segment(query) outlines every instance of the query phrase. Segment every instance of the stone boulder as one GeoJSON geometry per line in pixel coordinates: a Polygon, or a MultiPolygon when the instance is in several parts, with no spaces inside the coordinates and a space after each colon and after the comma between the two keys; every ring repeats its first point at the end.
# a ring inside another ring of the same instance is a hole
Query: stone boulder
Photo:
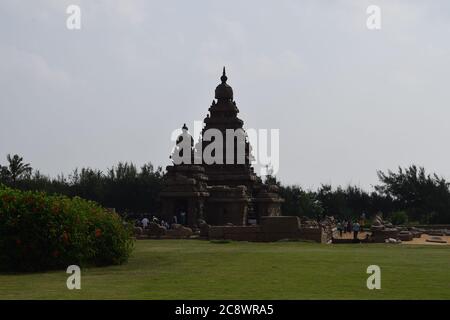
{"type": "Polygon", "coordinates": [[[398,238],[402,241],[409,241],[413,240],[414,237],[412,232],[408,231],[400,231],[398,235],[398,238]]]}
{"type": "Polygon", "coordinates": [[[395,228],[392,223],[388,222],[390,221],[383,220],[382,215],[383,214],[379,213],[377,214],[376,214],[372,222],[371,227],[371,231],[376,231],[388,229],[393,229],[395,228]]]}
{"type": "Polygon", "coordinates": [[[433,236],[428,239],[426,239],[427,242],[440,243],[447,243],[447,241],[442,238],[438,236],[433,236]]]}
{"type": "Polygon", "coordinates": [[[425,230],[417,228],[418,227],[412,227],[410,228],[409,229],[409,230],[413,235],[414,238],[421,238],[422,234],[426,231],[425,230]]]}
{"type": "Polygon", "coordinates": [[[433,236],[444,236],[447,234],[442,230],[430,230],[426,232],[428,235],[433,236]]]}
{"type": "Polygon", "coordinates": [[[384,225],[371,225],[371,226],[370,230],[373,231],[379,231],[384,230],[384,225]]]}
{"type": "Polygon", "coordinates": [[[394,238],[387,238],[386,240],[385,238],[385,243],[400,244],[402,243],[402,241],[394,238]]]}
{"type": "Polygon", "coordinates": [[[397,229],[393,228],[389,229],[386,228],[382,230],[372,230],[371,236],[370,238],[372,242],[381,243],[385,242],[385,240],[390,238],[397,239],[398,239],[399,232],[397,229]]]}
{"type": "Polygon", "coordinates": [[[187,238],[193,235],[193,232],[191,228],[185,227],[180,224],[172,224],[172,228],[166,232],[167,236],[174,238],[180,239],[181,238],[187,238]]]}
{"type": "Polygon", "coordinates": [[[384,226],[384,222],[381,216],[381,214],[376,214],[372,222],[372,226],[377,227],[382,227],[384,226]]]}
{"type": "Polygon", "coordinates": [[[142,236],[144,232],[142,227],[134,227],[134,235],[137,237],[142,236]]]}
{"type": "Polygon", "coordinates": [[[166,228],[161,226],[154,222],[150,222],[147,231],[148,236],[151,237],[155,237],[159,238],[167,233],[166,228]]]}

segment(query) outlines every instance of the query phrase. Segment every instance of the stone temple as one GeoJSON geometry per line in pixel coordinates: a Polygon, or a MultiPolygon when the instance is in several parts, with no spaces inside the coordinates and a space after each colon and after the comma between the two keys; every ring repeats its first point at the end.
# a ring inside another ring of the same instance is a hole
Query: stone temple
{"type": "Polygon", "coordinates": [[[261,179],[255,174],[252,164],[251,147],[246,137],[242,140],[235,139],[233,145],[236,151],[231,159],[225,150],[227,143],[223,142],[223,151],[221,157],[223,161],[208,162],[202,157],[198,159],[198,150],[205,151],[215,139],[206,139],[205,135],[212,130],[219,130],[225,139],[228,129],[245,133],[243,126],[244,122],[238,116],[239,110],[234,100],[232,87],[228,84],[224,68],[220,83],[215,90],[215,97],[209,109],[209,113],[204,120],[204,125],[201,135],[202,143],[194,144],[193,138],[189,134],[185,124],[182,129],[183,134],[178,137],[175,149],[185,139],[189,140],[190,154],[185,156],[183,161],[166,167],[165,186],[160,194],[161,206],[161,217],[167,221],[177,220],[185,225],[195,227],[200,219],[211,225],[223,225],[232,224],[238,226],[243,226],[253,223],[259,224],[262,217],[281,215],[281,204],[284,200],[278,195],[278,186],[264,184],[261,179]],[[240,150],[244,150],[244,156],[238,159],[238,146],[240,140],[243,145],[240,150]]]}

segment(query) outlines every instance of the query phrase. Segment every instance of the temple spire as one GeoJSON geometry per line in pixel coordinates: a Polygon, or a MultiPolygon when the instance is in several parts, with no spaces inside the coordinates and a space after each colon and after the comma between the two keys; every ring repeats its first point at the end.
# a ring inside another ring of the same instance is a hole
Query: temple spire
{"type": "Polygon", "coordinates": [[[223,72],[221,78],[220,77],[221,83],[216,87],[215,94],[215,98],[219,100],[226,101],[232,101],[233,97],[233,91],[231,87],[226,83],[227,79],[225,67],[223,67],[223,72]]]}
{"type": "Polygon", "coordinates": [[[225,66],[223,68],[223,73],[220,79],[221,79],[222,83],[226,83],[227,79],[228,79],[226,75],[225,66]]]}

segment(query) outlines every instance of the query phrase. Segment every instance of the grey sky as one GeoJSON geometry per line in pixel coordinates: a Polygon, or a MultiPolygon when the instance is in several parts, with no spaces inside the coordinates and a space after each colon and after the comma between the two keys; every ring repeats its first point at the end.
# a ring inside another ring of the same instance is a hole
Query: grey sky
{"type": "Polygon", "coordinates": [[[280,179],[285,183],[297,183],[305,187],[317,187],[320,183],[357,184],[365,188],[377,182],[376,171],[415,163],[450,178],[450,104],[449,76],[450,72],[450,1],[405,1],[274,1],[157,1],[107,0],[71,1],[1,0],[0,5],[0,163],[6,163],[6,153],[20,153],[35,168],[49,174],[68,173],[76,167],[88,166],[104,169],[120,161],[132,161],[139,164],[150,161],[157,165],[169,165],[170,133],[185,122],[191,127],[194,120],[203,120],[210,105],[224,64],[246,128],[280,128],[280,179]],[[69,4],[80,4],[82,12],[82,30],[70,32],[66,27],[66,9],[69,4]],[[366,7],[371,4],[380,5],[382,12],[382,30],[373,32],[366,28],[366,7]]]}

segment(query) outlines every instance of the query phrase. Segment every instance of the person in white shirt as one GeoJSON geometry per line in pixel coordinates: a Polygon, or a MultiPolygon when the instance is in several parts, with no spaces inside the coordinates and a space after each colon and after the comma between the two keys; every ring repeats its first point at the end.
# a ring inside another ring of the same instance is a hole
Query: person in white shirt
{"type": "Polygon", "coordinates": [[[150,221],[149,220],[147,217],[144,217],[141,222],[144,229],[146,229],[150,221]]]}

